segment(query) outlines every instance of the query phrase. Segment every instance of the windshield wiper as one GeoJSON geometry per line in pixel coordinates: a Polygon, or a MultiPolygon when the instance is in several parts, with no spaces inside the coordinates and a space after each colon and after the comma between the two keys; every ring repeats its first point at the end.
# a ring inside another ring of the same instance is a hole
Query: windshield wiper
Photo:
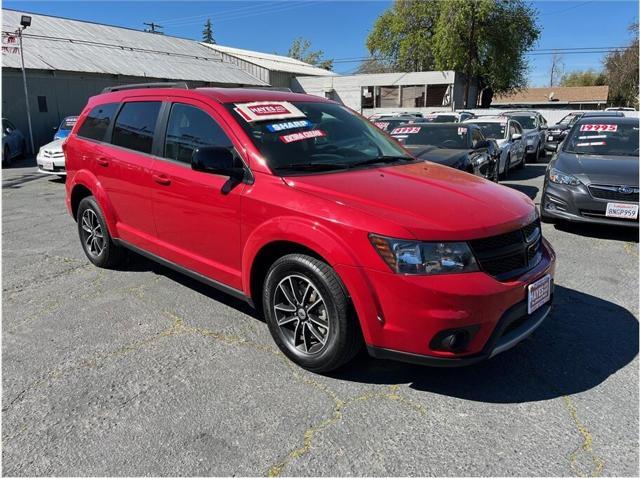
{"type": "Polygon", "coordinates": [[[346,169],[349,167],[347,165],[340,163],[328,163],[312,162],[310,163],[305,163],[294,165],[290,165],[284,166],[277,168],[278,170],[297,171],[328,171],[340,169],[346,169]]]}
{"type": "Polygon", "coordinates": [[[381,163],[392,163],[400,161],[414,161],[415,159],[411,157],[403,156],[396,156],[384,155],[376,157],[351,163],[350,162],[349,167],[355,167],[381,163]]]}

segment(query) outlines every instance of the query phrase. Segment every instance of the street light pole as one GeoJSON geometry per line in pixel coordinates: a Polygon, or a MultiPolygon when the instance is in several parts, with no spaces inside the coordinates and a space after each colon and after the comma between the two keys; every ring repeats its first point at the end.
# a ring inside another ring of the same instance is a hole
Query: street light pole
{"type": "Polygon", "coordinates": [[[27,84],[26,77],[26,73],[24,61],[23,46],[22,36],[23,32],[31,23],[31,17],[22,16],[21,21],[21,27],[19,30],[19,40],[21,63],[24,90],[29,132],[31,149],[32,154],[36,153],[35,152],[34,141],[33,137],[32,126],[27,84]]]}

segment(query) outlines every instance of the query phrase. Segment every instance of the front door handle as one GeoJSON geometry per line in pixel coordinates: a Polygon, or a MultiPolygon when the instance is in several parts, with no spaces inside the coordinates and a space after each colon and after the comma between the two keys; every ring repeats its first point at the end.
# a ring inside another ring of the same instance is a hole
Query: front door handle
{"type": "Polygon", "coordinates": [[[96,159],[97,164],[103,167],[108,167],[109,163],[109,161],[105,158],[104,158],[101,157],[96,159]]]}
{"type": "Polygon", "coordinates": [[[171,184],[171,180],[168,176],[155,174],[154,173],[153,178],[155,182],[161,185],[165,185],[166,186],[171,184]]]}

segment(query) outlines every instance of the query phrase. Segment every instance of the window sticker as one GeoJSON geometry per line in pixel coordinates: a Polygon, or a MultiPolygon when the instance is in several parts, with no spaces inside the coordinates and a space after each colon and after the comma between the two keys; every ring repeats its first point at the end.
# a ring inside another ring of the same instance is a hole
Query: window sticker
{"type": "Polygon", "coordinates": [[[467,128],[465,127],[459,127],[457,130],[458,135],[465,135],[467,132],[467,128]]]}
{"type": "Polygon", "coordinates": [[[70,127],[74,126],[77,121],[77,117],[69,117],[71,118],[66,118],[64,121],[65,126],[70,126],[70,127]]]}
{"type": "Polygon", "coordinates": [[[598,142],[594,142],[578,143],[577,142],[576,147],[596,146],[602,146],[606,145],[606,142],[602,141],[598,142]]]}
{"type": "Polygon", "coordinates": [[[291,134],[280,136],[280,140],[286,144],[303,140],[319,137],[325,137],[327,133],[322,130],[310,130],[308,131],[297,132],[291,134]]]}
{"type": "Polygon", "coordinates": [[[578,136],[578,139],[583,140],[588,139],[586,140],[599,139],[606,139],[609,137],[606,135],[596,135],[590,136],[586,135],[588,136],[578,136]]]}
{"type": "Polygon", "coordinates": [[[617,132],[617,124],[584,124],[580,126],[580,131],[586,131],[605,132],[603,131],[610,132],[617,132]]]}
{"type": "Polygon", "coordinates": [[[421,128],[419,127],[398,127],[400,128],[395,128],[391,133],[392,135],[407,134],[414,134],[419,132],[421,128]]]}
{"type": "Polygon", "coordinates": [[[292,129],[306,127],[311,127],[311,122],[307,120],[298,120],[296,121],[291,121],[283,123],[268,124],[266,127],[270,132],[278,132],[283,131],[288,129],[292,129]]]}
{"type": "Polygon", "coordinates": [[[373,124],[380,129],[384,130],[388,127],[389,123],[390,122],[374,122],[373,124]]]}
{"type": "Polygon", "coordinates": [[[304,118],[305,114],[289,102],[283,101],[261,101],[241,104],[235,104],[235,110],[245,121],[250,122],[269,120],[300,118],[304,118]]]}

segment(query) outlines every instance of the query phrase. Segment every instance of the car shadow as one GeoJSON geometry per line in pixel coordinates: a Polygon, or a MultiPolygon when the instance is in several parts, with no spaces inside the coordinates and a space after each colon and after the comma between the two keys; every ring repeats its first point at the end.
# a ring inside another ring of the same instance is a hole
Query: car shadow
{"type": "Polygon", "coordinates": [[[21,188],[24,184],[40,179],[44,179],[45,177],[43,174],[35,172],[30,172],[18,176],[9,178],[2,181],[2,189],[17,189],[21,188]]]}
{"type": "Polygon", "coordinates": [[[631,312],[611,302],[557,285],[554,290],[555,301],[552,313],[535,334],[513,349],[479,364],[463,368],[432,368],[372,359],[364,354],[332,375],[335,379],[376,384],[392,384],[407,383],[412,389],[474,401],[494,403],[519,403],[546,400],[585,391],[597,386],[633,360],[638,355],[638,321],[631,312]]]}
{"type": "Polygon", "coordinates": [[[592,238],[612,240],[616,240],[626,242],[639,242],[639,231],[638,227],[627,227],[611,225],[589,224],[565,222],[559,222],[554,224],[555,229],[561,231],[592,238]]]}

